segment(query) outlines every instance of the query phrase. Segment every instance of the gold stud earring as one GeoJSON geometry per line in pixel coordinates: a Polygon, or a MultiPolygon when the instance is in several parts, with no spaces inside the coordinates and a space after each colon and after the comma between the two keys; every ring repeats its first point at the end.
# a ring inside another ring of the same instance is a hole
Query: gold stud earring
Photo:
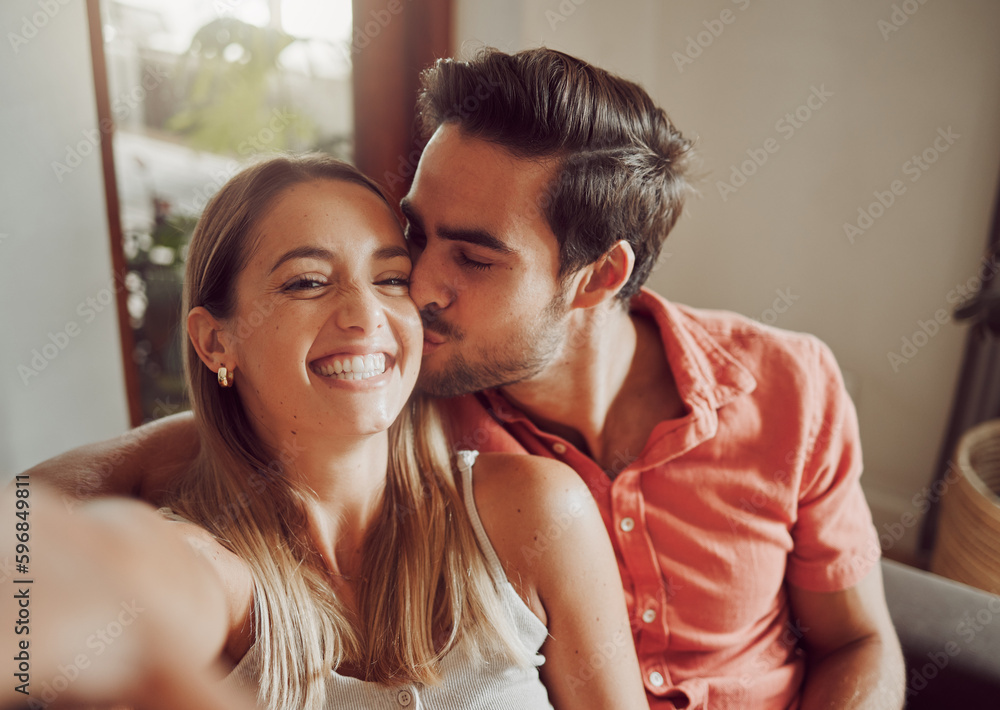
{"type": "Polygon", "coordinates": [[[218,371],[218,382],[221,388],[229,388],[233,386],[234,378],[234,371],[227,370],[226,366],[221,366],[218,371]]]}

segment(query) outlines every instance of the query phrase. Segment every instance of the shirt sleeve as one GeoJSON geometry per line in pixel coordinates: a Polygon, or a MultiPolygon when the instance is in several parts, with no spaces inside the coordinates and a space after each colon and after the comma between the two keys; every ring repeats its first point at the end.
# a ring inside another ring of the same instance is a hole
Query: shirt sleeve
{"type": "Polygon", "coordinates": [[[879,561],[881,553],[876,531],[860,483],[862,460],[858,423],[854,406],[845,388],[833,354],[825,344],[814,339],[813,371],[807,380],[805,411],[815,412],[811,445],[805,448],[796,523],[792,527],[793,549],[789,555],[786,576],[788,582],[805,590],[820,592],[840,591],[856,585],[879,561]]]}

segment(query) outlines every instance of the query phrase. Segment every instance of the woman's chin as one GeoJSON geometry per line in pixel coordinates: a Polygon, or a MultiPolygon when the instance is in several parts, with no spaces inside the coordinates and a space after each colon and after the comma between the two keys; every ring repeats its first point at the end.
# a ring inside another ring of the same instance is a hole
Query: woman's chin
{"type": "Polygon", "coordinates": [[[383,433],[388,430],[399,414],[399,410],[391,411],[353,411],[349,409],[343,409],[334,413],[332,417],[317,421],[315,429],[318,435],[325,437],[334,436],[354,437],[373,436],[383,433]]]}

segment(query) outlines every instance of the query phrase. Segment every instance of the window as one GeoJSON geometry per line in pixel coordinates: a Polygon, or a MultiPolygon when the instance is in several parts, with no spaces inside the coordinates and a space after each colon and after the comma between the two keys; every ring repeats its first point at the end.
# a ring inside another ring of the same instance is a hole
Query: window
{"type": "Polygon", "coordinates": [[[110,115],[115,124],[113,150],[126,276],[126,311],[133,342],[125,364],[134,367],[143,422],[187,409],[181,353],[186,336],[180,316],[181,294],[186,246],[202,208],[225,181],[255,156],[269,152],[320,150],[350,161],[353,156],[353,115],[351,77],[351,1],[344,0],[111,0],[100,5],[110,115]]]}
{"type": "Polygon", "coordinates": [[[380,182],[398,199],[407,191],[413,163],[423,144],[414,133],[413,113],[419,73],[436,58],[450,56],[452,43],[452,0],[422,0],[418,4],[396,0],[88,0],[99,122],[115,124],[113,146],[101,132],[113,266],[120,288],[119,320],[132,425],[187,409],[181,358],[184,336],[179,310],[186,245],[202,208],[224,182],[253,156],[275,150],[320,150],[349,161],[380,182]]]}

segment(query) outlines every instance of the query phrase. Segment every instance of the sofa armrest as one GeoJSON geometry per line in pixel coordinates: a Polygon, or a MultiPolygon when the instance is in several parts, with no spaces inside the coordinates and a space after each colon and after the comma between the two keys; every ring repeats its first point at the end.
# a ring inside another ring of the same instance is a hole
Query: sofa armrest
{"type": "Polygon", "coordinates": [[[900,639],[907,666],[907,708],[917,710],[924,708],[1000,708],[1000,597],[939,576],[884,559],[882,569],[888,607],[900,639]]]}

